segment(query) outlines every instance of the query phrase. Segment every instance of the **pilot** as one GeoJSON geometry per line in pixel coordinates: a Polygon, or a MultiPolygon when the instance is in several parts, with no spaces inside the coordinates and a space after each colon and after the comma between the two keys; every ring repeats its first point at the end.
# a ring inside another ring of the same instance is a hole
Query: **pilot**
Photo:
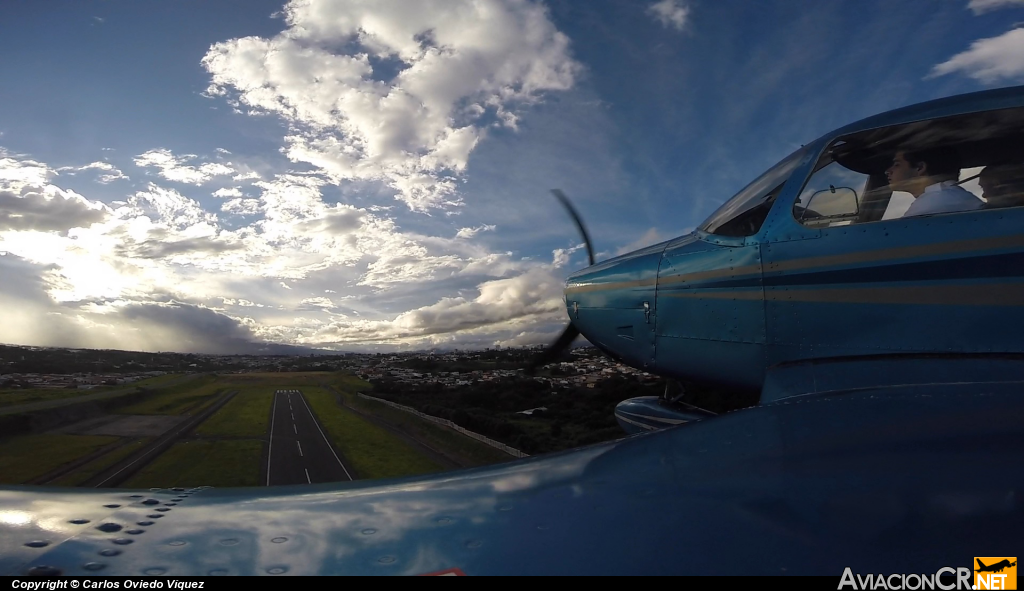
{"type": "Polygon", "coordinates": [[[1024,205],[1024,166],[1018,165],[990,165],[983,169],[978,180],[983,192],[983,196],[987,201],[987,208],[999,208],[1020,206],[1024,205]]]}
{"type": "Polygon", "coordinates": [[[904,149],[897,151],[886,173],[892,191],[905,191],[911,194],[915,199],[902,217],[908,217],[940,213],[966,211],[980,209],[985,203],[957,184],[960,171],[959,159],[954,151],[948,148],[937,147],[916,150],[904,149]]]}

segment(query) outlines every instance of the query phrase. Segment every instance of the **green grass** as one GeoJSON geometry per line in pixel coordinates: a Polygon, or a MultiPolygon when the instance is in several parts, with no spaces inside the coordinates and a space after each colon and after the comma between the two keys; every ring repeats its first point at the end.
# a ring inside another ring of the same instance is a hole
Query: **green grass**
{"type": "Polygon", "coordinates": [[[80,468],[48,484],[59,486],[77,486],[118,462],[126,458],[150,442],[152,438],[144,438],[121,446],[88,463],[80,468]]]}
{"type": "Polygon", "coordinates": [[[143,415],[176,415],[181,414],[192,408],[209,402],[217,391],[223,388],[216,376],[202,376],[184,383],[172,385],[157,389],[157,393],[150,395],[145,399],[131,405],[119,408],[116,412],[120,414],[143,415]]]}
{"type": "Polygon", "coordinates": [[[0,484],[19,484],[35,478],[117,441],[118,437],[100,436],[85,436],[62,434],[40,434],[12,438],[0,444],[0,484]]]}
{"type": "Polygon", "coordinates": [[[261,454],[263,449],[263,442],[255,440],[195,440],[177,443],[125,483],[122,488],[213,486],[228,487],[255,486],[259,484],[261,454]]]}
{"type": "Polygon", "coordinates": [[[254,437],[259,438],[267,435],[270,411],[275,389],[245,387],[240,389],[232,400],[196,429],[196,434],[206,436],[254,437]]]}
{"type": "Polygon", "coordinates": [[[321,388],[303,388],[303,393],[323,426],[339,450],[351,464],[358,477],[369,479],[385,478],[429,473],[443,471],[442,467],[387,431],[368,422],[335,403],[334,395],[321,388]]]}
{"type": "Polygon", "coordinates": [[[393,408],[378,402],[361,398],[346,391],[343,395],[346,403],[356,409],[379,418],[420,441],[460,461],[466,467],[486,465],[517,459],[504,452],[465,436],[453,430],[422,419],[410,413],[393,408]]]}
{"type": "Polygon", "coordinates": [[[134,386],[154,387],[158,387],[173,381],[181,379],[188,374],[165,374],[165,375],[148,378],[133,383],[134,386]]]}
{"type": "Polygon", "coordinates": [[[373,385],[353,375],[345,373],[338,373],[334,375],[333,385],[340,391],[350,393],[355,393],[362,392],[369,393],[373,390],[373,385]]]}
{"type": "Polygon", "coordinates": [[[112,389],[108,386],[103,388],[97,388],[89,390],[75,389],[22,389],[0,390],[0,407],[11,406],[36,402],[83,396],[112,389]]]}

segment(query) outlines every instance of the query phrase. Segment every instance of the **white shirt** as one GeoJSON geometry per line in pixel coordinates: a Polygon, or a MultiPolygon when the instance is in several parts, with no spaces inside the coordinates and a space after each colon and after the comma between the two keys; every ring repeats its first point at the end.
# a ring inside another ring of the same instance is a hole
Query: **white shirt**
{"type": "Polygon", "coordinates": [[[981,209],[985,203],[958,185],[956,181],[948,180],[928,186],[922,194],[914,200],[902,217],[908,217],[941,213],[967,211],[981,209]]]}

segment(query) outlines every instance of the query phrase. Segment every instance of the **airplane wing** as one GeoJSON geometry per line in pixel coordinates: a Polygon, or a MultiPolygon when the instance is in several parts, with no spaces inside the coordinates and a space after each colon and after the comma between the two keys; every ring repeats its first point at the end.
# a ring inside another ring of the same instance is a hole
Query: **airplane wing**
{"type": "Polygon", "coordinates": [[[406,575],[443,572],[471,575],[596,574],[793,574],[840,575],[847,566],[858,572],[930,572],[985,552],[996,555],[1017,543],[1024,519],[1020,498],[1024,477],[1015,467],[1024,453],[1024,400],[1019,383],[960,384],[858,390],[777,402],[618,441],[490,467],[392,481],[246,489],[84,490],[23,487],[0,488],[0,574],[21,575],[30,573],[163,575],[196,574],[373,574],[406,575]]]}

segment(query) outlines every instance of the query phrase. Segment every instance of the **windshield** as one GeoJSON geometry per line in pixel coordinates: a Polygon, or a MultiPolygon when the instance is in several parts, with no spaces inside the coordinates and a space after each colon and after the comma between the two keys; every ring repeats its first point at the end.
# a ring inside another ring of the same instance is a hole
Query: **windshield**
{"type": "Polygon", "coordinates": [[[718,209],[700,226],[701,230],[713,234],[736,236],[751,235],[759,230],[778,191],[801,161],[806,151],[802,148],[787,157],[752,182],[718,209]],[[742,220],[745,214],[755,213],[757,220],[742,220]],[[733,224],[737,220],[747,222],[742,224],[733,224]],[[739,232],[733,230],[738,225],[742,228],[739,232]]]}

